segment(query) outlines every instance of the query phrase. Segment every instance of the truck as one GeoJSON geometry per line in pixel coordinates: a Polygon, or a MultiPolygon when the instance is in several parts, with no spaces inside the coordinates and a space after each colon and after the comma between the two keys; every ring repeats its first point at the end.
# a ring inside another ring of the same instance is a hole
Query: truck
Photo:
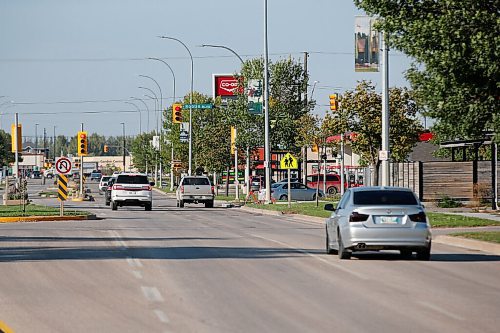
{"type": "Polygon", "coordinates": [[[177,207],[184,207],[185,203],[204,203],[206,208],[212,208],[214,205],[214,200],[215,196],[214,187],[210,182],[209,178],[205,176],[184,176],[181,180],[176,192],[177,207]]]}

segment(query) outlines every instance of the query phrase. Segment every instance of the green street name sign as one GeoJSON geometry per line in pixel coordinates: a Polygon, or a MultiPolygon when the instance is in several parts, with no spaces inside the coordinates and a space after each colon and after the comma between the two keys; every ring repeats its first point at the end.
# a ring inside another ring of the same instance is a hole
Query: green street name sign
{"type": "Polygon", "coordinates": [[[183,109],[212,109],[213,107],[213,105],[211,104],[184,104],[183,107],[183,109]]]}

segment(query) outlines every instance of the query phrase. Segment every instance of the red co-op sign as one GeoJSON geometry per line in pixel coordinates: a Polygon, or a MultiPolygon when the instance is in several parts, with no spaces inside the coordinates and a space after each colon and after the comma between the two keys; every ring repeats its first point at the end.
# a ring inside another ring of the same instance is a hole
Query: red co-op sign
{"type": "Polygon", "coordinates": [[[238,89],[238,79],[231,75],[214,75],[215,97],[220,96],[236,96],[238,89]]]}

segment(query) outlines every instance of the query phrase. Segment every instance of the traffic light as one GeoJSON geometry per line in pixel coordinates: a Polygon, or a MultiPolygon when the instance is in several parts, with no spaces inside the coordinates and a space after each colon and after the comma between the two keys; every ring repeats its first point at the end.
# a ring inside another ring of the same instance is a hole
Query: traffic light
{"type": "Polygon", "coordinates": [[[79,131],[77,137],[77,150],[78,156],[86,156],[88,153],[88,147],[87,132],[85,131],[79,131]]]}
{"type": "Polygon", "coordinates": [[[75,169],[79,169],[80,167],[80,161],[79,159],[75,159],[73,162],[73,166],[75,169]]]}
{"type": "Polygon", "coordinates": [[[172,106],[172,122],[175,123],[182,123],[182,104],[178,103],[174,103],[172,106]]]}
{"type": "Polygon", "coordinates": [[[173,169],[181,169],[182,167],[182,163],[178,161],[173,161],[172,164],[173,169]]]}
{"type": "Polygon", "coordinates": [[[104,145],[104,148],[103,149],[105,153],[109,152],[109,146],[108,145],[104,145]]]}
{"type": "Polygon", "coordinates": [[[329,94],[330,104],[330,110],[335,111],[339,108],[338,107],[337,94],[331,94],[330,96],[329,94]]]}

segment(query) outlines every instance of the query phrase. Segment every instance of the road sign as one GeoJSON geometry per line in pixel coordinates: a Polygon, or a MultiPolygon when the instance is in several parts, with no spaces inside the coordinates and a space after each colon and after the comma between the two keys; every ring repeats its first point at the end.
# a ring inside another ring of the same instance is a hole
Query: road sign
{"type": "Polygon", "coordinates": [[[59,174],[58,177],[58,197],[59,201],[66,201],[67,199],[68,192],[67,185],[68,181],[67,176],[63,174],[59,174]]]}
{"type": "Polygon", "coordinates": [[[213,104],[212,104],[206,103],[208,104],[185,104],[181,107],[184,109],[211,109],[213,108],[213,104]]]}
{"type": "Polygon", "coordinates": [[[57,175],[58,174],[65,175],[71,173],[72,168],[72,164],[70,160],[66,157],[60,157],[56,159],[55,167],[57,175]]]}
{"type": "Polygon", "coordinates": [[[181,143],[185,143],[189,141],[189,124],[188,122],[184,122],[180,124],[180,141],[181,143]]]}
{"type": "Polygon", "coordinates": [[[298,169],[298,162],[296,158],[292,155],[289,153],[287,153],[280,161],[280,168],[283,169],[298,169]]]}

